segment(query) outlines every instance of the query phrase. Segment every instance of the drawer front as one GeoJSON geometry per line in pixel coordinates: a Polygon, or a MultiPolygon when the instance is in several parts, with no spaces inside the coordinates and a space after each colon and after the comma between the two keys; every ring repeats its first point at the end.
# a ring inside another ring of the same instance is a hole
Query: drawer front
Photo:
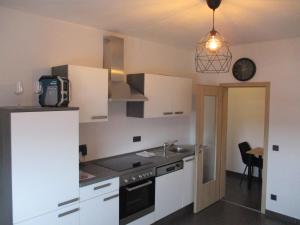
{"type": "Polygon", "coordinates": [[[90,185],[80,188],[80,200],[82,201],[93,198],[100,195],[108,193],[114,191],[119,190],[119,177],[100,182],[90,185]]]}
{"type": "Polygon", "coordinates": [[[80,208],[79,204],[76,205],[67,207],[63,209],[53,212],[28,220],[25,221],[20,223],[16,223],[13,225],[79,225],[80,221],[80,208]]]}

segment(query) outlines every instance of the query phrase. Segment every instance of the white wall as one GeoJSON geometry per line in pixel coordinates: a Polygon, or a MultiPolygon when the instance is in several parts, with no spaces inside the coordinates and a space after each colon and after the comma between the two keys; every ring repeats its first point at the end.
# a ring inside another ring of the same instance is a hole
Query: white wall
{"type": "MultiPolygon", "coordinates": [[[[265,111],[265,88],[229,88],[228,95],[228,114],[227,137],[227,145],[226,168],[227,170],[239,173],[243,173],[245,165],[242,160],[238,144],[242,142],[247,141],[252,148],[259,147],[264,147],[264,133],[265,111]]],[[[255,168],[254,176],[257,176],[258,174],[257,168],[255,168]]]]}
{"type": "MultiPolygon", "coordinates": [[[[233,58],[233,62],[242,57],[249,57],[254,60],[257,66],[257,75],[250,81],[267,81],[271,82],[270,105],[269,145],[268,149],[267,200],[266,207],[270,210],[293,217],[300,219],[300,197],[299,193],[300,187],[300,149],[299,151],[300,142],[300,77],[299,73],[300,69],[300,38],[240,45],[232,47],[233,58]],[[277,201],[270,201],[270,195],[272,193],[279,195],[277,201]],[[272,145],[280,145],[280,151],[276,152],[272,151],[272,145]]],[[[199,75],[197,78],[198,82],[207,83],[214,83],[237,82],[233,77],[231,73],[226,74],[211,75],[199,75]]]]}
{"type": "MultiPolygon", "coordinates": [[[[25,89],[24,96],[22,96],[22,105],[36,104],[36,98],[33,94],[33,81],[41,75],[50,74],[50,67],[63,64],[74,64],[98,67],[102,67],[102,49],[103,35],[110,33],[91,28],[25,13],[0,7],[0,105],[15,105],[17,100],[13,93],[15,84],[18,80],[23,80],[25,89]]],[[[194,143],[190,122],[190,117],[181,117],[170,119],[135,119],[126,117],[125,104],[119,103],[111,103],[109,107],[109,122],[80,125],[80,142],[88,145],[89,155],[86,160],[104,157],[161,145],[164,141],[178,139],[183,143],[194,143]],[[133,135],[142,135],[142,143],[132,143],[133,135]]],[[[189,51],[131,37],[123,36],[125,40],[125,71],[130,72],[143,72],[182,76],[192,76],[192,68],[193,62],[189,51]]]]}

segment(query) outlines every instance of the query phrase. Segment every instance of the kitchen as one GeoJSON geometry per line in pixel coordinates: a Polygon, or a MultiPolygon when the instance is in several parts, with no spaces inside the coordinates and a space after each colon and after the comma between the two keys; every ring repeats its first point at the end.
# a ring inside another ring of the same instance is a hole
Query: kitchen
{"type": "Polygon", "coordinates": [[[298,90],[299,33],[297,29],[288,29],[298,24],[299,3],[289,0],[283,1],[269,0],[264,7],[257,1],[247,0],[241,4],[231,0],[224,1],[214,15],[205,1],[181,0],[177,2],[140,0],[111,2],[106,0],[80,2],[60,0],[40,2],[36,0],[0,0],[0,7],[0,173],[0,225],[59,225],[128,224],[132,225],[165,224],[204,224],[211,220],[213,225],[243,224],[246,220],[255,224],[262,219],[261,224],[286,224],[277,221],[274,217],[298,222],[300,218],[299,209],[298,138],[299,123],[298,90]],[[269,104],[266,136],[263,174],[261,211],[252,214],[246,209],[232,205],[223,200],[224,194],[224,138],[213,139],[213,135],[222,135],[225,129],[223,124],[214,124],[225,119],[218,113],[223,92],[229,86],[265,85],[269,104]],[[213,15],[216,16],[216,27],[232,44],[225,56],[233,62],[224,73],[200,73],[194,51],[200,37],[211,29],[213,15]],[[43,75],[45,79],[55,79],[70,84],[67,93],[57,92],[63,104],[69,103],[69,107],[39,107],[50,102],[43,81],[38,81],[43,75]],[[233,76],[234,61],[249,57],[257,68],[250,81],[241,81],[233,76]],[[215,147],[214,154],[205,156],[208,145],[215,147]],[[111,47],[110,43],[116,43],[117,48],[111,47]],[[235,22],[237,16],[241,19],[240,23],[235,22]]]}
{"type": "MultiPolygon", "coordinates": [[[[126,149],[127,153],[98,158],[89,155],[89,143],[78,144],[81,137],[81,127],[100,126],[113,118],[108,109],[110,105],[126,108],[123,117],[128,117],[132,121],[139,120],[163,121],[189,123],[192,112],[192,79],[187,78],[154,74],[121,74],[113,71],[124,71],[124,39],[113,36],[106,36],[103,42],[104,49],[103,68],[70,65],[56,66],[52,67],[50,76],[42,76],[39,80],[41,91],[38,97],[39,104],[44,107],[31,107],[21,106],[1,108],[1,122],[2,126],[1,153],[11,162],[1,165],[4,169],[2,177],[11,176],[11,181],[3,189],[7,199],[3,207],[7,206],[7,202],[11,197],[10,210],[3,218],[4,223],[25,225],[46,224],[124,224],[151,224],[193,203],[194,199],[194,144],[182,143],[163,133],[160,138],[167,138],[162,142],[144,148],[140,146],[137,152],[133,149],[126,149]],[[70,83],[65,80],[61,83],[61,105],[70,107],[50,107],[59,94],[53,94],[59,87],[53,86],[53,82],[66,78],[70,83]],[[21,202],[28,202],[27,211],[21,202]],[[25,182],[26,173],[31,175],[25,182]],[[171,94],[179,92],[179,96],[171,94]],[[12,140],[7,142],[7,137],[12,140]]],[[[129,137],[135,145],[147,138],[147,134],[129,137]]],[[[125,146],[118,146],[122,151],[125,146]]],[[[175,137],[184,140],[180,135],[175,137]]],[[[153,127],[157,133],[158,127],[153,127]]]]}

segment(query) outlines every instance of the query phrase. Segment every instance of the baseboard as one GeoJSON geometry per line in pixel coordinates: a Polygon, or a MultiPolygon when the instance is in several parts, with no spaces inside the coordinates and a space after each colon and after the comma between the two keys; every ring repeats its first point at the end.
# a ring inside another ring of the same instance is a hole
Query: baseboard
{"type": "Polygon", "coordinates": [[[270,216],[269,217],[277,219],[282,221],[291,223],[296,224],[298,224],[296,225],[300,224],[300,220],[295,218],[291,217],[275,212],[268,210],[265,211],[266,216],[270,216]]]}
{"type": "MultiPolygon", "coordinates": [[[[226,170],[226,174],[234,176],[241,178],[243,175],[243,174],[233,171],[226,170]]],[[[260,180],[259,177],[253,176],[253,180],[258,180],[259,181],[260,180]]],[[[247,178],[247,174],[246,175],[245,173],[244,178],[247,178]]]]}

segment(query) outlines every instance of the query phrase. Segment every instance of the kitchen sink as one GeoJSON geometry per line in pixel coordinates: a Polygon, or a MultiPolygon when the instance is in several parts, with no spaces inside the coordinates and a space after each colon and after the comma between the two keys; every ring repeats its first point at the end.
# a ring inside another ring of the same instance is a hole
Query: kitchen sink
{"type": "Polygon", "coordinates": [[[174,147],[168,150],[169,151],[175,153],[186,153],[191,151],[189,150],[179,146],[174,146],[174,147]]]}

